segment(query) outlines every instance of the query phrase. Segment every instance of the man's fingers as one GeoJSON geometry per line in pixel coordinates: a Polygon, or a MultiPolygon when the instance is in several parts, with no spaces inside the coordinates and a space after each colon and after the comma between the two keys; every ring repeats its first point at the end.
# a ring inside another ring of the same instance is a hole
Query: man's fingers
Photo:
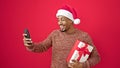
{"type": "Polygon", "coordinates": [[[76,62],[76,60],[72,60],[72,62],[76,62]]]}
{"type": "Polygon", "coordinates": [[[25,38],[25,36],[23,40],[26,41],[31,41],[31,38],[25,38]]]}
{"type": "Polygon", "coordinates": [[[31,40],[23,40],[24,44],[33,43],[31,40]]]}
{"type": "Polygon", "coordinates": [[[80,62],[77,60],[72,60],[72,62],[76,63],[80,62]]]}
{"type": "Polygon", "coordinates": [[[29,44],[34,43],[30,40],[32,39],[24,38],[23,40],[24,44],[29,44]]]}
{"type": "Polygon", "coordinates": [[[33,42],[32,42],[31,38],[28,38],[24,37],[28,35],[27,34],[23,34],[23,41],[25,46],[31,46],[33,42]]]}
{"type": "Polygon", "coordinates": [[[72,63],[68,63],[68,67],[72,68],[73,66],[73,64],[72,63]]]}
{"type": "Polygon", "coordinates": [[[32,45],[32,41],[24,41],[24,45],[27,46],[31,46],[32,45]]]}
{"type": "Polygon", "coordinates": [[[23,45],[27,46],[31,46],[33,45],[25,44],[23,45]]]}
{"type": "Polygon", "coordinates": [[[32,41],[24,41],[25,44],[30,43],[32,43],[32,41]]]}
{"type": "Polygon", "coordinates": [[[27,34],[23,34],[23,36],[27,36],[27,34]]]}

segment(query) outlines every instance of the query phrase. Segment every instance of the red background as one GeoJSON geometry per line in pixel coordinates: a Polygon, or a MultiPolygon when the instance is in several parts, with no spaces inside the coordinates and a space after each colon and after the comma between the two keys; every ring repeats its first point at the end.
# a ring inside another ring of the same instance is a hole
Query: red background
{"type": "Polygon", "coordinates": [[[50,68],[51,56],[51,50],[50,48],[47,52],[41,53],[33,53],[26,50],[23,44],[23,36],[22,36],[24,28],[28,28],[31,34],[32,39],[34,42],[38,42],[44,40],[52,30],[57,29],[59,28],[57,24],[57,21],[55,15],[58,8],[65,4],[68,4],[75,8],[78,14],[78,15],[81,19],[81,23],[82,24],[74,26],[85,31],[89,33],[93,40],[93,41],[97,48],[101,56],[101,62],[93,68],[117,68],[120,66],[119,64],[120,56],[119,52],[120,36],[119,37],[120,31],[119,29],[120,25],[120,1],[118,0],[58,0],[31,0],[0,0],[0,68],[50,68]]]}

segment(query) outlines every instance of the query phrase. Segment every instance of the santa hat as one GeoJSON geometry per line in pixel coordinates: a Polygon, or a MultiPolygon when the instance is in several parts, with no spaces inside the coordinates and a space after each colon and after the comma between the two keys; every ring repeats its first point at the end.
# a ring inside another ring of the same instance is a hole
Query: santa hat
{"type": "Polygon", "coordinates": [[[64,6],[57,11],[56,17],[60,16],[61,15],[66,17],[73,21],[74,24],[79,24],[80,23],[80,19],[78,17],[77,19],[77,14],[74,8],[71,7],[67,5],[64,6]]]}

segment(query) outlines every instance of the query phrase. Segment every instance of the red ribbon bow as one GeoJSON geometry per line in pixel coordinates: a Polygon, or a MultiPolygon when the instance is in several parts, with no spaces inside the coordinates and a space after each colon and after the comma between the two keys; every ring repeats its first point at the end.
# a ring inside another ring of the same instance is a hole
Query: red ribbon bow
{"type": "Polygon", "coordinates": [[[79,51],[79,57],[76,59],[79,61],[83,53],[84,57],[86,54],[90,54],[89,50],[87,49],[88,45],[86,43],[85,46],[81,48],[77,47],[76,50],[79,51]]]}

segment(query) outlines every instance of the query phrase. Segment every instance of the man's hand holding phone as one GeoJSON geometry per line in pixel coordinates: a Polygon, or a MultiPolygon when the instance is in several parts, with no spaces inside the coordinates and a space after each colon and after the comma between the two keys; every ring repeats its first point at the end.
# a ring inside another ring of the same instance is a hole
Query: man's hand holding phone
{"type": "Polygon", "coordinates": [[[25,29],[23,35],[23,41],[25,46],[27,47],[31,47],[33,43],[30,37],[30,35],[28,29],[25,29]]]}

